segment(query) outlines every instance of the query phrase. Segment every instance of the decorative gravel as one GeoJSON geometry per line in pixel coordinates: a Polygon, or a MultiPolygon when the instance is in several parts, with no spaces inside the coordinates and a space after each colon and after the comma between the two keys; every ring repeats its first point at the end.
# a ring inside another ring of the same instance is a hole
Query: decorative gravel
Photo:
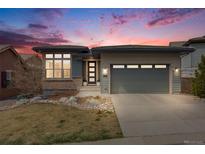
{"type": "Polygon", "coordinates": [[[63,105],[75,107],[82,110],[97,110],[114,112],[114,110],[112,102],[110,97],[93,96],[81,97],[77,97],[73,96],[69,97],[62,97],[58,100],[54,99],[44,99],[44,98],[40,96],[38,96],[28,99],[26,98],[18,100],[14,100],[14,101],[11,106],[6,106],[0,107],[0,110],[4,110],[14,108],[24,104],[41,103],[47,103],[63,105]]]}

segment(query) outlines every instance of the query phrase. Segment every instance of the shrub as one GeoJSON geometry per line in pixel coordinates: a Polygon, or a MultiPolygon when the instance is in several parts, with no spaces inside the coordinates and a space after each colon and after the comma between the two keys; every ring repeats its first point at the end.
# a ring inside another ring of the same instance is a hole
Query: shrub
{"type": "Polygon", "coordinates": [[[192,86],[192,90],[193,94],[200,97],[201,98],[205,98],[205,56],[202,55],[201,60],[201,61],[198,65],[198,70],[195,71],[195,78],[193,79],[192,86]]]}

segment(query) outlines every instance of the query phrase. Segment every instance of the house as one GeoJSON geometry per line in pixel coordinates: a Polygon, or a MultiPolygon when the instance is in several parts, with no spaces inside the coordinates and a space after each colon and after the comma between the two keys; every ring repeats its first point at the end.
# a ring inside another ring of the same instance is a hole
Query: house
{"type": "Polygon", "coordinates": [[[195,49],[195,51],[190,53],[187,55],[181,57],[181,67],[182,85],[182,92],[189,93],[191,93],[192,85],[192,79],[195,75],[195,71],[198,67],[198,63],[199,64],[201,60],[201,56],[204,55],[205,55],[205,36],[201,37],[199,37],[193,38],[187,41],[173,42],[170,43],[170,46],[178,46],[190,47],[195,49]]]}
{"type": "Polygon", "coordinates": [[[34,47],[33,50],[42,54],[43,62],[43,90],[49,92],[70,90],[75,89],[79,89],[83,86],[91,85],[92,86],[100,85],[101,93],[109,93],[113,94],[124,93],[179,93],[181,90],[181,74],[180,76],[181,61],[180,57],[194,51],[194,48],[181,47],[161,46],[129,45],[107,46],[96,47],[91,49],[84,46],[71,46],[67,45],[65,46],[50,46],[34,47]]]}
{"type": "Polygon", "coordinates": [[[0,99],[2,99],[14,96],[18,94],[19,92],[19,91],[16,87],[14,83],[14,78],[15,74],[16,66],[24,67],[24,63],[23,60],[12,46],[6,45],[0,45],[0,99]]]}

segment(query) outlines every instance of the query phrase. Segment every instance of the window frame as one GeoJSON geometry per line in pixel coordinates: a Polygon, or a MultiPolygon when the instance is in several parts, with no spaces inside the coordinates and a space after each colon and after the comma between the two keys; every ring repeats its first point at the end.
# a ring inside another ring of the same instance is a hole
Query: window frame
{"type": "Polygon", "coordinates": [[[13,72],[14,74],[13,70],[5,70],[0,72],[1,78],[1,82],[0,83],[1,83],[0,87],[3,89],[14,88],[12,87],[13,85],[12,86],[14,79],[13,72]],[[4,72],[5,78],[2,78],[2,75],[4,72]]]}
{"type": "Polygon", "coordinates": [[[45,76],[43,77],[47,80],[71,80],[72,78],[72,57],[71,53],[45,53],[44,59],[45,59],[44,69],[45,71],[44,70],[45,76]],[[47,69],[46,66],[46,60],[52,60],[53,64],[53,65],[52,69],[47,69]],[[55,69],[55,60],[61,60],[61,69],[55,69]],[[70,69],[64,69],[64,63],[63,61],[65,60],[69,60],[70,62],[70,69]],[[55,70],[61,70],[61,77],[59,78],[55,78],[55,70]],[[52,76],[51,78],[47,78],[47,70],[52,70],[53,72],[52,76]],[[64,76],[64,70],[69,70],[70,74],[70,77],[66,78],[64,76]],[[52,54],[53,56],[53,58],[46,58],[46,54],[52,54]],[[61,58],[55,58],[55,54],[61,54],[61,58]],[[70,58],[64,58],[64,54],[70,54],[70,58]]]}

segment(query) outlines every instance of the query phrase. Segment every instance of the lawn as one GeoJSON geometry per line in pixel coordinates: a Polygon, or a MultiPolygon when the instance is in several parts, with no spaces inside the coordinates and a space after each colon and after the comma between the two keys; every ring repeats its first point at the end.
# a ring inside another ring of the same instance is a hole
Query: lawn
{"type": "Polygon", "coordinates": [[[28,105],[22,105],[16,108],[0,112],[0,144],[56,144],[76,142],[89,141],[100,140],[104,139],[117,138],[122,137],[121,129],[120,129],[118,121],[114,112],[103,111],[87,110],[79,110],[79,109],[67,106],[51,104],[32,104],[28,105]]]}

